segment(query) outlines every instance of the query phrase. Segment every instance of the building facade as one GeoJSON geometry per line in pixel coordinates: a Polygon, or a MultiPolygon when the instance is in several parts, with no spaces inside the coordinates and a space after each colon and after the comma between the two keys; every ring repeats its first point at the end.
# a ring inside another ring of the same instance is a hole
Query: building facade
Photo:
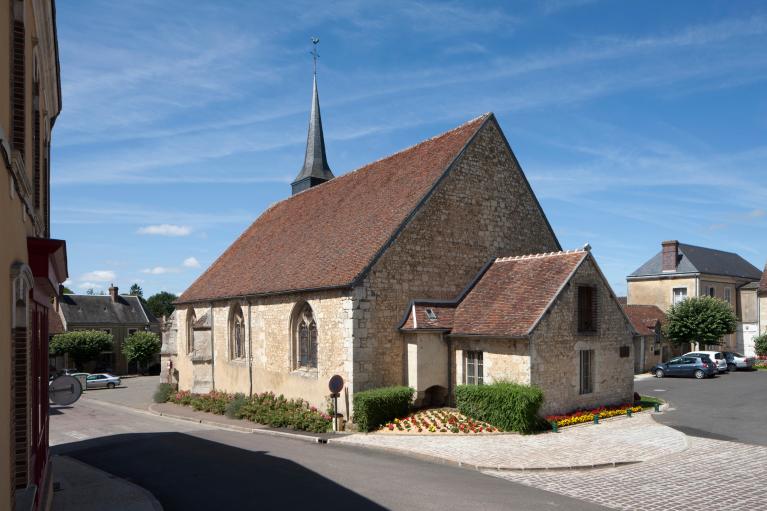
{"type": "MultiPolygon", "coordinates": [[[[181,388],[203,393],[212,390],[249,393],[271,391],[325,405],[328,378],[341,374],[350,393],[371,388],[410,383],[408,334],[397,328],[409,303],[420,296],[440,300],[454,299],[488,261],[501,257],[557,252],[562,250],[493,113],[484,115],[447,132],[340,177],[332,176],[325,154],[315,76],[305,163],[293,185],[293,196],[270,207],[181,295],[176,305],[174,326],[166,326],[163,369],[181,388]]],[[[568,339],[567,362],[577,375],[576,352],[568,339]]],[[[556,400],[566,408],[566,398],[556,400]]]]}
{"type": "Polygon", "coordinates": [[[48,369],[47,332],[49,311],[60,282],[67,278],[66,246],[63,241],[50,238],[50,155],[51,131],[61,108],[59,69],[54,3],[50,0],[1,0],[0,5],[0,39],[6,41],[0,54],[0,66],[4,78],[0,83],[0,156],[4,177],[0,182],[0,265],[5,273],[0,283],[0,405],[3,419],[0,423],[0,509],[48,509],[52,498],[48,444],[48,369]]]}
{"type": "MultiPolygon", "coordinates": [[[[129,363],[122,351],[123,342],[132,334],[138,331],[149,331],[160,335],[160,323],[151,313],[139,297],[130,295],[120,295],[117,287],[111,285],[107,295],[89,295],[61,294],[59,299],[54,302],[54,311],[58,317],[63,331],[90,330],[99,330],[110,334],[113,339],[113,345],[108,351],[102,352],[98,358],[77,369],[89,372],[107,372],[120,375],[136,373],[148,367],[137,367],[135,362],[129,363]]],[[[56,369],[73,368],[66,356],[56,357],[52,364],[56,369]]],[[[159,363],[159,359],[148,365],[159,363]]]]}
{"type": "Polygon", "coordinates": [[[665,313],[658,307],[654,305],[622,305],[634,329],[634,371],[637,375],[648,371],[656,364],[668,361],[673,356],[681,354],[680,348],[672,346],[664,336],[662,330],[666,317],[665,313]]]}
{"type": "Polygon", "coordinates": [[[721,348],[753,355],[753,338],[756,331],[755,309],[751,303],[750,289],[760,280],[763,273],[738,254],[685,244],[673,240],[662,242],[660,252],[627,277],[627,305],[655,305],[665,312],[673,304],[690,297],[711,296],[729,303],[738,320],[736,333],[725,335],[721,348]]]}

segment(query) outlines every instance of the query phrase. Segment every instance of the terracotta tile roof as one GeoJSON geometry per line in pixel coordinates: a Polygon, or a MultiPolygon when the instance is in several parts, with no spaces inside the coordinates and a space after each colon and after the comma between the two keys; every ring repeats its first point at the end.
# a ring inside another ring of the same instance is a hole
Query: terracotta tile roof
{"type": "Polygon", "coordinates": [[[767,292],[767,264],[766,264],[763,272],[761,278],[759,285],[759,292],[767,292]]]}
{"type": "Polygon", "coordinates": [[[638,335],[655,335],[655,328],[658,323],[663,324],[666,318],[666,316],[660,308],[654,305],[622,305],[622,306],[634,329],[638,335]]]}
{"type": "Polygon", "coordinates": [[[362,274],[432,188],[479,129],[493,114],[486,114],[443,134],[279,202],[263,213],[181,296],[178,301],[184,302],[236,296],[266,294],[302,290],[349,286],[362,274]]]}
{"type": "Polygon", "coordinates": [[[482,271],[471,285],[451,303],[454,311],[451,316],[446,310],[452,307],[450,303],[443,303],[438,307],[431,306],[427,300],[415,301],[399,328],[406,331],[414,329],[412,310],[415,305],[418,330],[433,328],[433,323],[455,335],[474,335],[520,337],[528,335],[581,263],[590,254],[582,249],[574,251],[558,252],[496,259],[482,271]],[[436,321],[423,323],[421,311],[428,306],[432,307],[438,316],[436,321]]]}
{"type": "Polygon", "coordinates": [[[50,336],[65,332],[64,328],[63,323],[60,316],[53,308],[48,311],[48,332],[49,336],[50,336]]]}

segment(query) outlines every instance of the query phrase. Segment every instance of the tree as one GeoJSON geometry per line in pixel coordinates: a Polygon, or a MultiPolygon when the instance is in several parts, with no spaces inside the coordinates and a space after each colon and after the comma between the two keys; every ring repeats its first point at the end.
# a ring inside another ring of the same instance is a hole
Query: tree
{"type": "Polygon", "coordinates": [[[112,335],[102,331],[96,330],[85,330],[81,331],[73,331],[55,335],[50,342],[49,349],[51,355],[59,355],[68,354],[72,359],[76,368],[81,368],[84,363],[94,359],[103,351],[108,351],[112,347],[113,339],[112,335]]]}
{"type": "Polygon", "coordinates": [[[141,287],[138,283],[133,283],[135,284],[132,284],[129,291],[129,295],[138,296],[139,298],[143,298],[143,291],[141,287]]]}
{"type": "Polygon", "coordinates": [[[144,365],[151,361],[161,350],[161,342],[157,334],[152,332],[138,331],[129,336],[124,342],[122,348],[122,353],[125,355],[129,362],[134,361],[141,365],[144,365]]]}
{"type": "Polygon", "coordinates": [[[90,288],[86,290],[86,294],[89,295],[94,295],[96,294],[94,289],[92,288],[90,288]]]}
{"type": "Polygon", "coordinates": [[[173,303],[178,298],[175,294],[164,291],[161,291],[149,297],[147,301],[147,306],[153,315],[158,318],[162,318],[163,315],[168,316],[175,310],[173,303]]]}
{"type": "Polygon", "coordinates": [[[713,297],[705,296],[697,298],[688,298],[672,306],[667,313],[667,320],[664,330],[665,336],[672,342],[678,345],[685,343],[700,343],[700,345],[716,345],[721,344],[723,335],[735,332],[737,324],[737,319],[730,306],[727,302],[713,297]]]}
{"type": "Polygon", "coordinates": [[[758,356],[767,356],[767,333],[766,333],[759,336],[754,339],[755,351],[758,356]]]}
{"type": "Polygon", "coordinates": [[[62,290],[63,294],[74,294],[74,292],[69,288],[65,286],[64,286],[62,290]]]}

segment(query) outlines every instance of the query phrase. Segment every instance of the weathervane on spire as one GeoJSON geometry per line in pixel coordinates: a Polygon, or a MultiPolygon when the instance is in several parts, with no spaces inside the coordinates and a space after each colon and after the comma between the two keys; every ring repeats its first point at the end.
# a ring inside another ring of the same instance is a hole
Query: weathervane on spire
{"type": "Polygon", "coordinates": [[[309,53],[311,53],[313,57],[314,71],[314,75],[316,75],[317,71],[317,58],[319,58],[319,55],[317,50],[317,46],[319,42],[320,41],[318,37],[315,36],[311,38],[311,39],[313,46],[313,50],[309,53]]]}

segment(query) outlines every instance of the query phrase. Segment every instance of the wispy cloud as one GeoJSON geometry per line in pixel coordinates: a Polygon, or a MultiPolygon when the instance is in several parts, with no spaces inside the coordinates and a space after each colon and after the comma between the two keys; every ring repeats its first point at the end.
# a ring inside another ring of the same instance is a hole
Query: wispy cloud
{"type": "Polygon", "coordinates": [[[155,275],[161,275],[171,273],[178,273],[180,270],[174,267],[169,267],[157,266],[150,268],[142,269],[141,272],[146,274],[155,275]]]}
{"type": "Polygon", "coordinates": [[[97,270],[88,272],[80,276],[79,281],[90,281],[103,283],[108,282],[112,282],[116,280],[116,272],[109,270],[97,270]]]}
{"type": "Polygon", "coordinates": [[[169,224],[160,224],[158,225],[151,225],[139,228],[137,231],[138,234],[150,235],[171,236],[171,237],[188,236],[193,230],[188,226],[177,225],[169,224]]]}

